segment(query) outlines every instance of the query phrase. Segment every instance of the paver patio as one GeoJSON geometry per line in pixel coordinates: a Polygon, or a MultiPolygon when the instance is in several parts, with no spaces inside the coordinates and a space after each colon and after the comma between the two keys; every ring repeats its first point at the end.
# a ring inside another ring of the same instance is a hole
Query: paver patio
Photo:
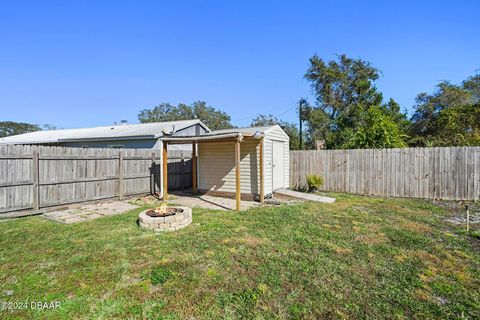
{"type": "Polygon", "coordinates": [[[80,205],[77,207],[70,208],[49,212],[42,215],[42,217],[59,222],[68,224],[82,222],[95,219],[101,217],[115,215],[137,208],[137,206],[124,201],[106,201],[108,202],[103,202],[80,205]]]}
{"type": "MultiPolygon", "coordinates": [[[[176,205],[209,209],[220,210],[234,210],[235,206],[235,199],[223,197],[219,197],[206,195],[193,195],[195,196],[187,195],[189,196],[181,195],[175,195],[172,199],[168,201],[169,204],[176,205]]],[[[259,206],[260,203],[253,201],[249,201],[241,200],[241,210],[246,210],[250,208],[259,206]]]]}
{"type": "MultiPolygon", "coordinates": [[[[115,200],[72,206],[43,214],[42,217],[48,219],[67,224],[76,223],[92,220],[100,217],[120,214],[143,205],[156,205],[158,200],[154,199],[145,198],[139,202],[131,201],[119,201],[115,200]]],[[[216,210],[233,210],[235,207],[235,199],[208,195],[194,195],[174,194],[168,201],[168,205],[175,205],[216,210]]],[[[251,208],[260,206],[260,202],[241,200],[241,209],[246,210],[251,208]]],[[[288,201],[279,201],[279,203],[288,203],[288,201]]]]}

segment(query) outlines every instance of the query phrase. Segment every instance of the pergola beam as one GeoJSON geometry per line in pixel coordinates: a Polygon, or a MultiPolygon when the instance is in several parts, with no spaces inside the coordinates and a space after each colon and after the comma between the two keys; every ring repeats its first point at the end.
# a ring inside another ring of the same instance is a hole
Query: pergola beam
{"type": "Polygon", "coordinates": [[[176,144],[204,143],[212,143],[226,141],[230,141],[235,140],[240,137],[242,139],[259,139],[265,135],[263,134],[250,134],[237,132],[233,133],[214,135],[207,135],[209,134],[198,136],[173,136],[175,137],[166,136],[159,139],[162,141],[168,141],[169,143],[176,144]]]}

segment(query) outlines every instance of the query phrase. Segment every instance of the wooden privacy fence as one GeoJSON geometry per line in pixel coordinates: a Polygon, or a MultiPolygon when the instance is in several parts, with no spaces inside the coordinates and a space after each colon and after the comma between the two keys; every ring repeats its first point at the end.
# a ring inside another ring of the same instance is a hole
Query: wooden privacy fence
{"type": "Polygon", "coordinates": [[[179,190],[183,191],[192,187],[192,162],[191,158],[192,156],[191,151],[168,150],[168,190],[179,190]]]}
{"type": "Polygon", "coordinates": [[[328,191],[398,197],[404,197],[455,200],[479,200],[480,188],[480,147],[446,147],[444,148],[417,148],[383,149],[330,150],[290,151],[290,182],[292,188],[304,187],[306,183],[306,176],[312,174],[321,175],[324,179],[323,190],[328,191]]]}
{"type": "MultiPolygon", "coordinates": [[[[117,197],[121,199],[125,196],[138,194],[149,193],[153,187],[152,162],[160,162],[161,150],[143,149],[109,149],[87,148],[73,148],[21,145],[1,145],[0,150],[0,217],[19,215],[19,211],[29,210],[40,211],[45,208],[79,202],[113,198],[117,197]]],[[[157,175],[157,185],[161,185],[157,175]]]]}

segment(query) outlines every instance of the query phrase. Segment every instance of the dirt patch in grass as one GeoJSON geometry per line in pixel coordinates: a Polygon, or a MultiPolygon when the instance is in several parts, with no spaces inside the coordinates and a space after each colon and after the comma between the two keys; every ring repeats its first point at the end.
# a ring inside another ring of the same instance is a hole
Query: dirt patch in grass
{"type": "Polygon", "coordinates": [[[445,209],[448,214],[446,217],[445,221],[451,224],[460,225],[466,225],[466,208],[468,205],[469,213],[469,220],[473,228],[478,227],[480,231],[480,204],[477,202],[467,202],[445,201],[436,201],[435,205],[444,209],[445,209]]]}
{"type": "Polygon", "coordinates": [[[431,227],[421,223],[415,221],[411,221],[405,220],[401,223],[401,227],[402,227],[409,230],[421,233],[426,233],[431,232],[431,227]]]}
{"type": "Polygon", "coordinates": [[[255,247],[262,244],[266,241],[267,241],[266,239],[262,239],[254,236],[244,236],[246,237],[237,238],[236,241],[238,243],[247,245],[253,247],[255,247]]]}
{"type": "Polygon", "coordinates": [[[336,247],[335,249],[335,253],[338,254],[342,255],[343,254],[348,254],[352,253],[352,250],[348,248],[336,247]]]}
{"type": "Polygon", "coordinates": [[[372,245],[384,243],[387,240],[384,233],[373,233],[371,234],[360,234],[355,236],[355,241],[357,241],[361,242],[365,244],[372,245]]]}

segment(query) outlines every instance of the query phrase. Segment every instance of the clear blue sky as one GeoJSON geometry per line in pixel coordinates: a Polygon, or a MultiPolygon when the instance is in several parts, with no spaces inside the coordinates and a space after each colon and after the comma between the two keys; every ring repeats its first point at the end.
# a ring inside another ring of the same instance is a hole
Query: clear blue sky
{"type": "Polygon", "coordinates": [[[152,107],[161,102],[190,103],[198,99],[229,113],[235,125],[246,126],[257,113],[271,113],[287,120],[295,120],[295,110],[291,105],[304,95],[312,101],[310,86],[303,78],[310,57],[315,53],[325,59],[334,59],[336,54],[342,53],[367,60],[383,72],[377,85],[387,99],[392,96],[406,109],[411,110],[416,95],[423,91],[431,91],[439,80],[459,82],[480,69],[480,1],[314,1],[292,1],[288,4],[280,1],[163,1],[27,1],[2,1],[0,12],[0,119],[54,125],[67,128],[108,125],[123,118],[135,124],[139,110],[152,107]]]}

